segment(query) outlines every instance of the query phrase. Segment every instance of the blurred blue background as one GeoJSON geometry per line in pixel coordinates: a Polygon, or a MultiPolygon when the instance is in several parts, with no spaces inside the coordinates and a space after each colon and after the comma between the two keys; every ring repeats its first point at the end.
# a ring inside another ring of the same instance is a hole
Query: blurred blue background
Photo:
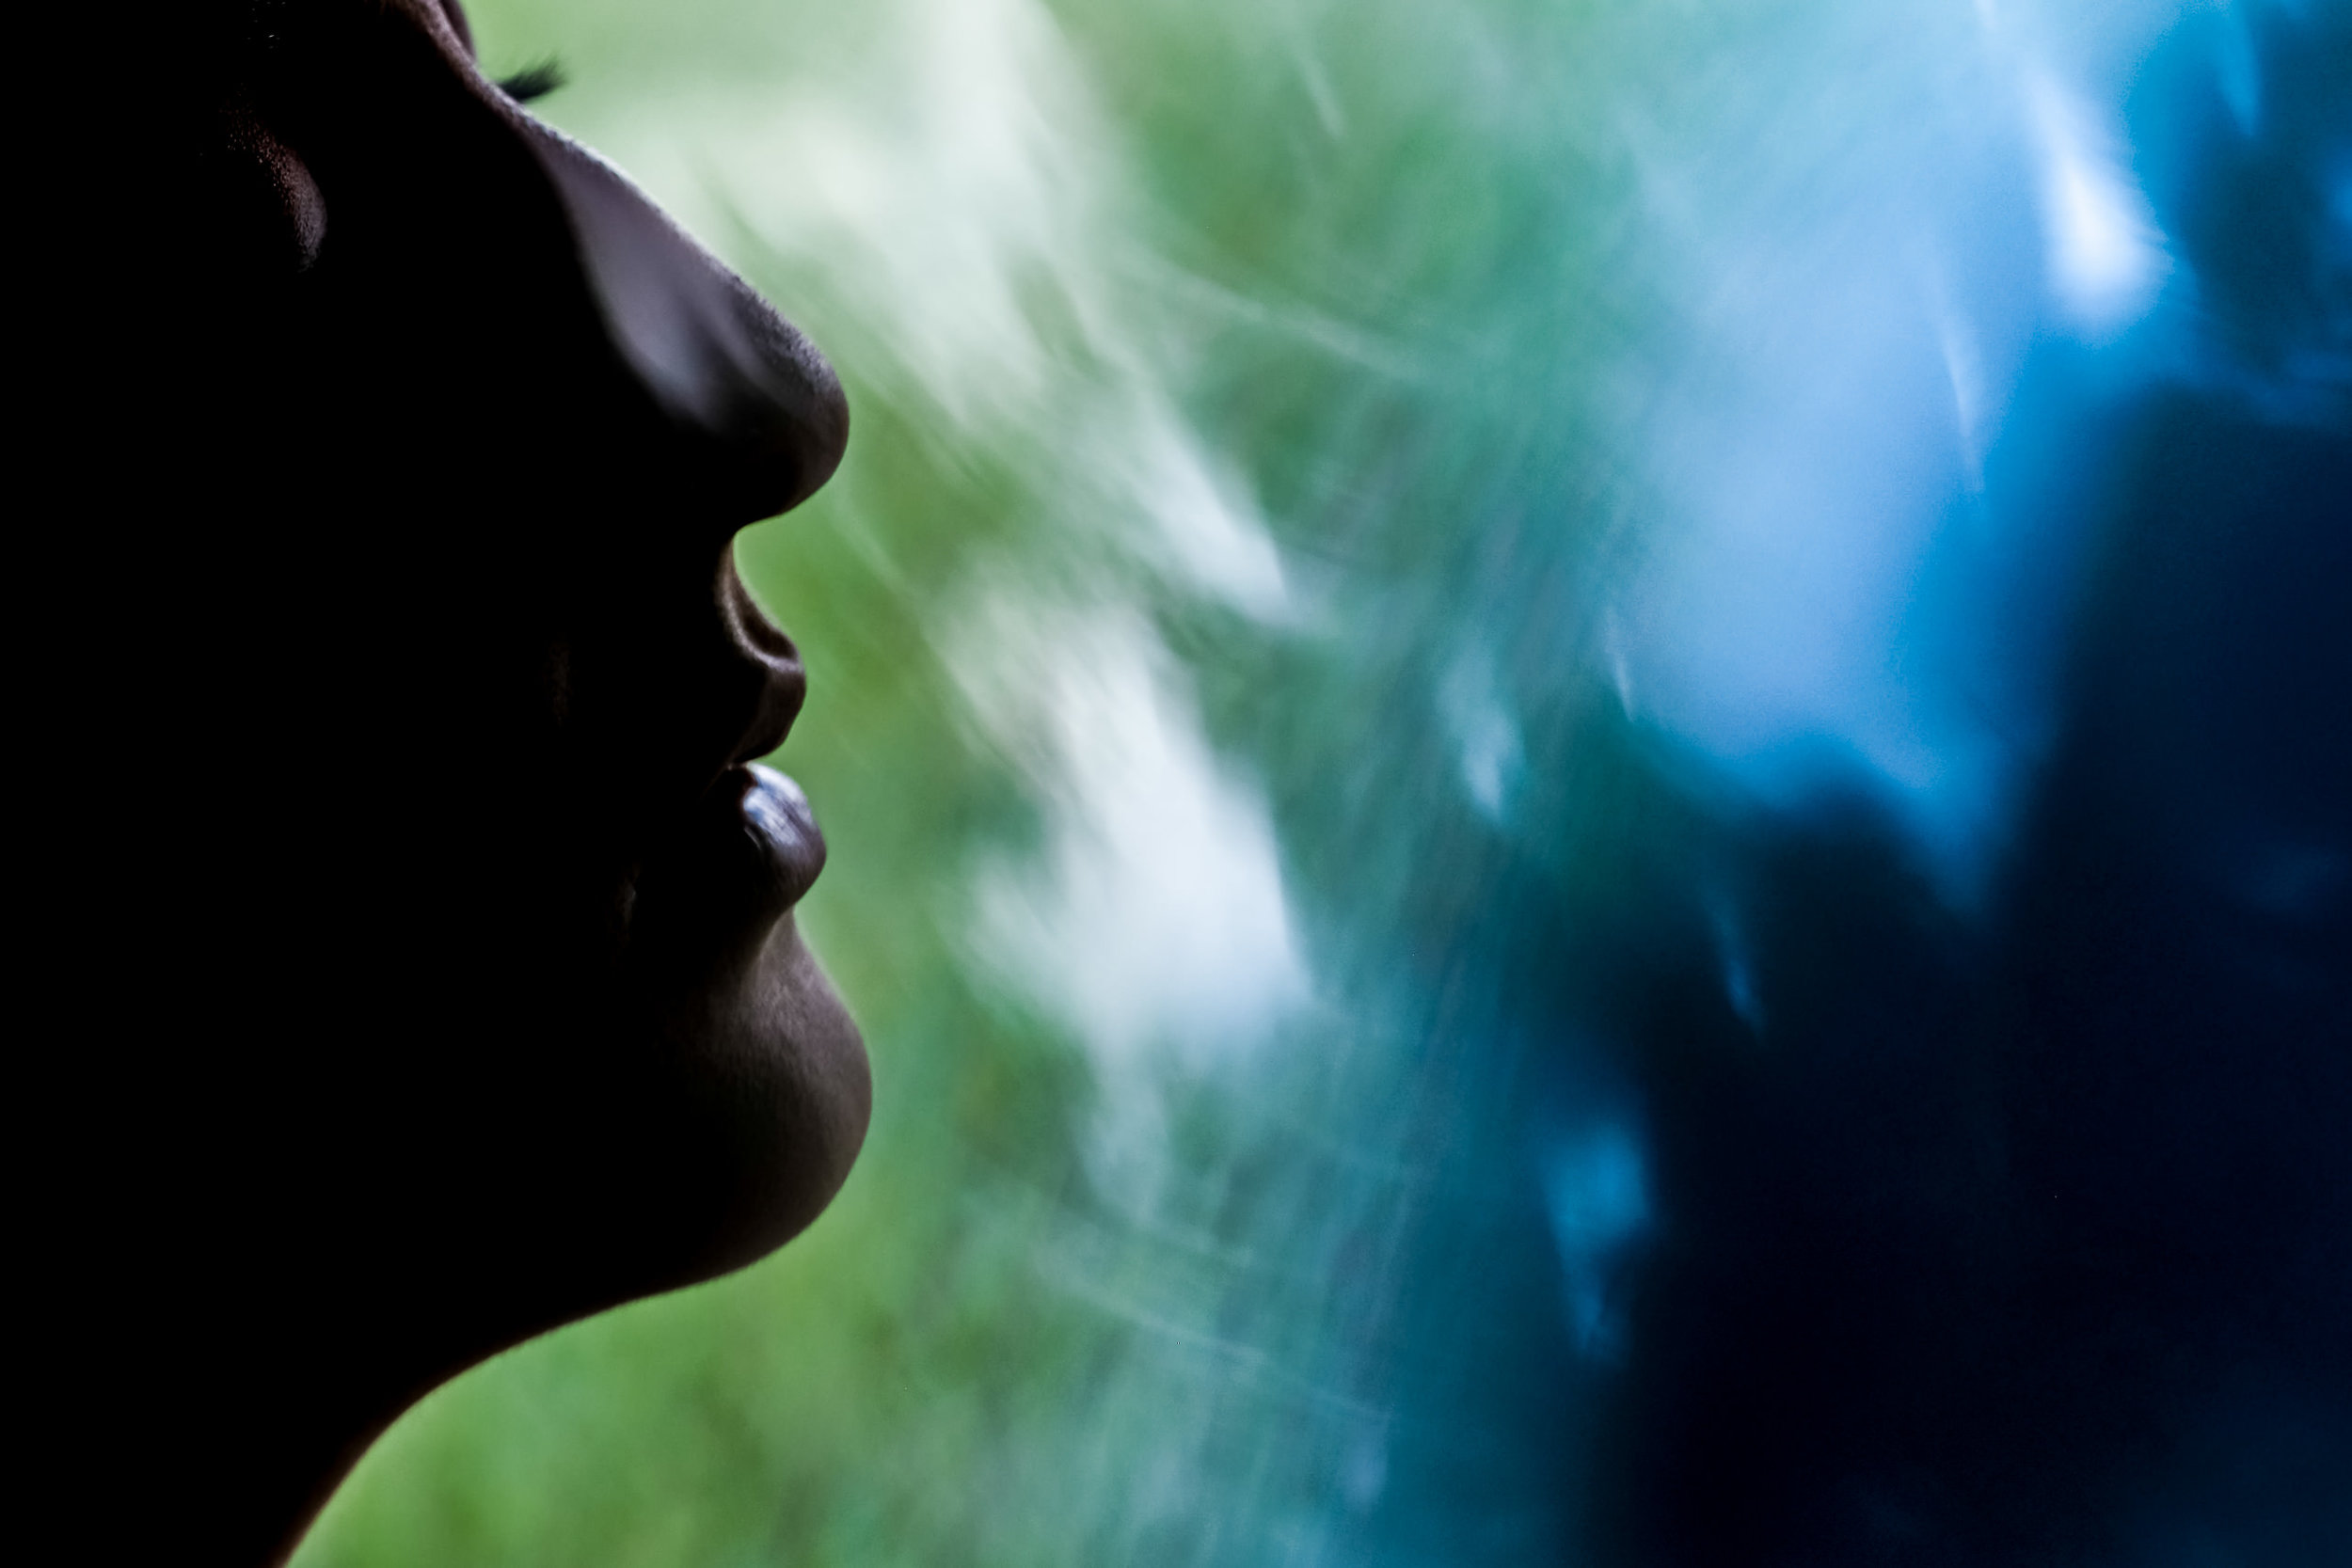
{"type": "Polygon", "coordinates": [[[812,1233],[751,1272],[548,1336],[438,1392],[381,1441],[303,1547],[301,1564],[975,1564],[2280,1565],[2352,1563],[2352,7],[2318,0],[476,0],[485,67],[567,66],[546,117],[610,153],[807,328],[844,372],[857,425],[847,467],[815,503],[739,541],[744,575],[806,651],[813,696],[781,761],[807,785],[834,849],[804,920],[866,1029],[878,1076],[875,1132],[850,1186],[812,1233]]]}

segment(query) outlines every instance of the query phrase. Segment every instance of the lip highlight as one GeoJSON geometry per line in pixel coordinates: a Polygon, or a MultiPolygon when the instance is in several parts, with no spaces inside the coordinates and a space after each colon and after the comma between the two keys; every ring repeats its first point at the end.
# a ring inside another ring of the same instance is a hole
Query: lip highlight
{"type": "Polygon", "coordinates": [[[726,781],[739,789],[739,808],[745,828],[763,852],[764,861],[774,879],[776,895],[787,908],[804,896],[825,865],[826,847],[804,792],[793,779],[762,764],[749,764],[731,769],[726,781]]]}

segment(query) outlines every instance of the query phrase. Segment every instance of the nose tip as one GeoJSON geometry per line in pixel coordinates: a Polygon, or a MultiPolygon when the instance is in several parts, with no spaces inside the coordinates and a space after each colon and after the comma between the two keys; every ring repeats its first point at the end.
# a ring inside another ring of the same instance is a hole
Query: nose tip
{"type": "Polygon", "coordinates": [[[691,345],[677,355],[684,363],[668,374],[666,402],[706,432],[718,436],[737,459],[744,484],[741,502],[749,521],[788,511],[822,486],[837,468],[846,450],[850,419],[846,398],[832,367],[813,343],[746,283],[696,246],[695,255],[713,277],[710,295],[687,336],[691,345]]]}
{"type": "Polygon", "coordinates": [[[615,346],[667,416],[705,449],[731,523],[747,523],[790,509],[821,486],[837,467],[846,445],[849,419],[846,400],[833,370],[814,345],[741,279],[695,242],[622,173],[589,150],[542,126],[532,125],[534,143],[576,226],[583,262],[615,346]]]}

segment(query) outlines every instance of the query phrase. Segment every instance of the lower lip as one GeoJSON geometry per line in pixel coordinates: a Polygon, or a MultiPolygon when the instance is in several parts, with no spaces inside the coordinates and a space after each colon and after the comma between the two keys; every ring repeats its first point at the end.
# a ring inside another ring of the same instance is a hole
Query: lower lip
{"type": "Polygon", "coordinates": [[[786,904],[796,903],[812,886],[826,863],[826,847],[804,793],[795,782],[779,771],[755,764],[733,768],[719,787],[739,789],[739,811],[744,829],[759,847],[786,904]]]}

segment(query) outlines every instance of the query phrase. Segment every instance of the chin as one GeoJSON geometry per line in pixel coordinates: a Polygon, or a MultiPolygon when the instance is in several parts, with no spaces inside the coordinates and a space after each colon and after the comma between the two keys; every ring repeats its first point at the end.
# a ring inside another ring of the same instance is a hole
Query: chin
{"type": "Polygon", "coordinates": [[[871,1115],[871,1074],[862,1037],[842,999],[803,939],[796,909],[823,866],[824,846],[801,789],[784,775],[755,765],[725,768],[680,827],[645,857],[619,898],[626,923],[617,954],[607,956],[616,985],[574,988],[618,1026],[617,1036],[588,1028],[602,1043],[585,1061],[565,1064],[601,1102],[564,1161],[591,1177],[577,1189],[592,1212],[577,1231],[592,1286],[562,1317],[709,1278],[757,1259],[807,1228],[841,1189],[861,1148],[871,1115]]]}
{"type": "Polygon", "coordinates": [[[843,1003],[787,913],[771,928],[737,989],[723,997],[687,1038],[678,1041],[691,1061],[691,1089],[713,1151],[725,1151],[707,1212],[714,1221],[700,1256],[687,1264],[675,1285],[708,1277],[755,1260],[801,1233],[828,1206],[846,1180],[865,1139],[871,1110],[870,1069],[861,1037],[843,1003]]]}

